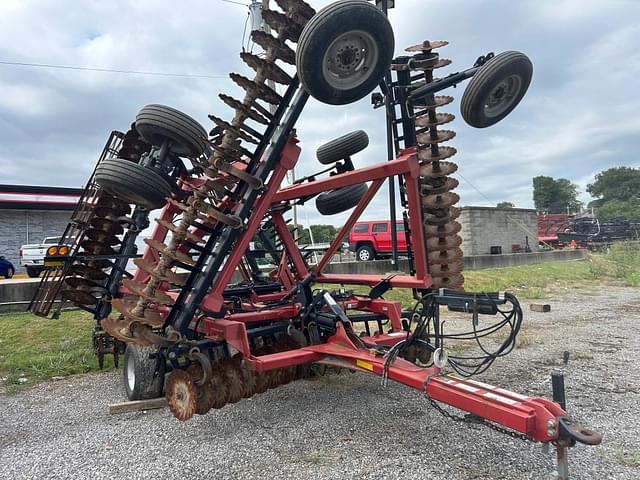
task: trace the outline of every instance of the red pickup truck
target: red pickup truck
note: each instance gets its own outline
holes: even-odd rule
[[[391,233],[391,221],[368,221],[356,223],[349,234],[349,250],[356,253],[356,258],[361,261],[368,261],[391,255],[392,248]],[[403,221],[396,222],[397,242],[397,247],[399,252],[406,252],[407,248],[406,236]]]

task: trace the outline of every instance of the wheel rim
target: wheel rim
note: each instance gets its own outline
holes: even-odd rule
[[[359,256],[360,260],[364,261],[368,261],[370,258],[370,254],[368,250],[361,250]]]
[[[127,364],[126,368],[127,380],[128,386],[131,391],[133,391],[135,387],[135,383],[136,377],[135,373],[134,362],[130,361]]]
[[[517,98],[522,86],[522,78],[518,75],[514,74],[505,78],[494,87],[486,98],[484,104],[484,112],[487,117],[496,117],[502,114],[506,111],[513,105]]]
[[[379,51],[376,41],[369,33],[359,30],[355,30],[344,33],[334,40],[325,52],[323,59],[323,75],[328,84],[334,88],[343,89],[349,89],[357,87],[368,79],[378,61]]]

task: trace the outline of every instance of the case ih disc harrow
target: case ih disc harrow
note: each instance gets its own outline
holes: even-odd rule
[[[124,385],[130,400],[165,395],[171,412],[182,421],[323,370],[327,365],[375,374],[423,391],[439,411],[438,401],[469,412],[499,430],[557,446],[560,476],[566,478],[566,448],[576,443],[599,444],[601,436],[571,422],[561,404],[515,393],[470,379],[513,349],[523,314],[515,297],[502,293],[464,293],[459,231],[454,156],[456,149],[446,145],[456,134],[443,126],[453,121],[454,115],[438,111],[454,99],[438,93],[471,77],[460,105],[463,118],[474,127],[485,128],[504,118],[524,97],[532,75],[532,63],[519,51],[479,57],[474,67],[435,80],[433,72],[452,63],[436,53],[447,41],[424,42],[406,49],[408,55],[393,58],[393,31],[384,12],[364,0],[342,0],[316,12],[302,0],[276,0],[281,11],[263,11],[263,19],[276,33],[253,32],[255,42],[265,50],[262,56],[244,52],[241,57],[255,73],[253,80],[234,72],[229,76],[246,92],[242,101],[222,93],[218,97],[235,112],[229,121],[210,114],[214,126],[209,135],[196,120],[168,106],[145,105],[126,134],[113,132],[60,245],[50,252],[46,262],[49,268],[30,309],[46,316],[58,295],[93,313],[98,323],[93,340],[101,363],[106,353],[125,354]],[[284,188],[282,182],[301,156],[294,126],[310,96],[333,105],[346,105],[371,93],[379,85],[382,92],[371,95],[374,106],[387,106],[388,143],[396,158],[370,167],[355,168],[351,157],[369,145],[364,131],[353,132],[322,146],[316,156],[327,169]],[[395,275],[337,275],[323,271],[344,238],[386,179],[398,182],[409,254],[409,273]],[[292,206],[314,200],[320,213],[330,215],[351,210],[350,216],[322,259],[312,268],[293,237],[283,216]],[[440,307],[473,314],[471,332],[448,334],[441,328]],[[491,347],[483,344],[480,356],[448,356],[447,342],[467,340],[480,344],[482,338],[507,331]],[[411,311],[381,296],[391,288],[411,288],[417,303]],[[136,254],[135,238],[149,223],[149,211],[162,208],[142,256]],[[325,284],[370,286],[368,295],[357,295],[342,288],[331,292],[313,286]],[[256,257],[267,255],[277,267],[268,274],[259,269]],[[279,83],[287,89],[281,96],[269,83]],[[133,276],[125,268],[131,259],[137,268]],[[558,386],[553,397],[560,401],[564,391]],[[296,66],[293,77],[285,64]],[[230,282],[239,273],[243,281]]]

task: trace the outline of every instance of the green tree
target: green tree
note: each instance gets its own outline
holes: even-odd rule
[[[313,234],[313,240],[317,243],[327,243],[333,241],[338,233],[338,229],[332,225],[311,225],[311,229]]]
[[[574,212],[578,211],[583,204],[577,198],[577,185],[566,179],[562,178],[556,179],[546,176],[537,176],[533,178],[533,196],[535,208],[538,212],[551,213],[564,213],[568,210]]]
[[[515,206],[512,202],[504,201],[503,202],[499,202],[496,206],[496,208],[514,208]]]
[[[589,203],[589,207],[593,207],[598,218],[609,219],[619,218],[626,219],[640,219],[640,169],[628,167],[614,167],[596,174],[594,183],[588,185],[587,190],[595,199]]]

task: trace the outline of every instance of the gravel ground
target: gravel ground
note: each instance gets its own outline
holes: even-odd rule
[[[396,384],[382,388],[377,377],[346,373],[291,384],[180,424],[166,409],[109,416],[106,405],[124,400],[119,374],[84,375],[43,384],[19,395],[0,395],[0,478],[14,479],[69,478],[304,478],[333,479],[339,478],[504,479],[549,479],[555,463],[553,451],[545,455],[539,445],[505,436],[480,425],[458,424],[439,415],[418,392]],[[604,443],[598,447],[577,446],[569,452],[571,479],[636,479],[640,477],[640,450],[638,410],[640,395],[640,300],[637,289],[613,287],[586,294],[568,292],[561,298],[551,299],[552,313],[543,314],[526,311],[521,348],[496,363],[481,379],[526,394],[550,396],[549,372],[560,365],[564,349],[573,355],[566,370],[568,406],[572,416],[604,434]]]

